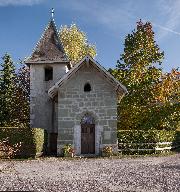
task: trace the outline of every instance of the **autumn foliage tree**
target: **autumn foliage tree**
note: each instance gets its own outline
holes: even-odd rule
[[[155,126],[160,128],[163,129],[176,129],[180,127],[180,72],[176,69],[171,69],[173,70],[169,73],[162,74],[162,75],[159,81],[155,86],[155,88],[156,96],[155,94],[156,105],[154,105],[151,111],[151,121]]]
[[[154,34],[151,23],[149,22],[144,23],[140,20],[137,24],[136,29],[132,33],[127,35],[125,39],[124,48],[124,52],[121,56],[117,63],[116,69],[110,70],[113,75],[116,78],[126,86],[128,90],[128,95],[124,97],[118,107],[119,123],[119,129],[161,129],[165,128],[168,129],[173,128],[172,123],[168,124],[167,122],[164,124],[165,120],[163,113],[167,113],[164,100],[169,99],[174,93],[175,85],[172,78],[170,76],[163,79],[163,74],[160,66],[164,57],[164,53],[160,51],[159,47],[156,43],[154,39]],[[172,118],[172,113],[176,110],[175,106],[171,104],[171,110],[167,116]],[[169,86],[169,92],[167,96],[166,90]],[[168,122],[171,122],[168,118]],[[174,99],[171,100],[174,102]],[[171,88],[170,83],[172,86]]]
[[[166,73],[162,74],[161,78],[158,84],[156,84],[155,89],[157,93],[156,96],[156,100],[162,103],[170,102],[175,103],[179,103],[180,101],[180,96],[179,98],[180,90],[180,71],[179,73],[178,69],[172,69],[170,73]]]
[[[96,47],[88,42],[86,34],[77,27],[76,24],[72,24],[70,27],[66,26],[61,27],[60,32],[60,37],[61,41],[63,44],[65,52],[72,63],[73,64],[77,63],[80,60],[87,54],[88,54],[93,57],[97,56],[96,55]]]

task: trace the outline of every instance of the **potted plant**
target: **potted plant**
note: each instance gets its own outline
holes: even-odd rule
[[[63,153],[64,157],[74,157],[74,149],[71,144],[68,144],[64,146],[63,149]]]
[[[102,156],[105,157],[111,157],[113,153],[112,147],[110,146],[105,146],[104,148],[103,146],[102,152]]]

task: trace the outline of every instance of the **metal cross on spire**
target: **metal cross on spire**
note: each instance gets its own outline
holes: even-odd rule
[[[54,8],[52,8],[51,13],[52,20],[54,17]]]

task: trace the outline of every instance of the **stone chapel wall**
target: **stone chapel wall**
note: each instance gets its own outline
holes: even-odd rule
[[[84,65],[70,80],[59,88],[58,93],[58,139],[57,143],[58,149],[58,154],[62,153],[61,150],[64,144],[73,144],[75,148],[77,154],[81,154],[80,144],[81,140],[80,135],[80,123],[81,119],[86,112],[90,112],[95,119],[96,123],[96,144],[96,154],[99,154],[99,148],[101,148],[105,145],[112,144],[117,145],[117,99],[116,92],[113,87],[104,76],[97,71],[94,67]],[[84,92],[84,86],[88,81],[91,85],[92,91],[88,92]]]

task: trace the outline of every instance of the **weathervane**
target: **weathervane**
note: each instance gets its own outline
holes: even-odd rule
[[[54,8],[52,8],[51,12],[51,16],[53,20],[54,14]]]

